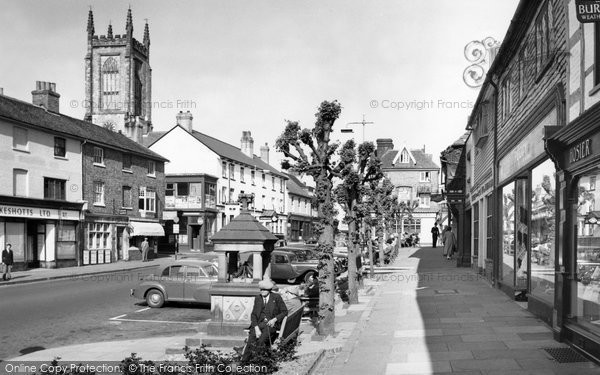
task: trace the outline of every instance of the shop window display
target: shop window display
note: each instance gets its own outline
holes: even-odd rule
[[[600,325],[600,197],[596,188],[596,178],[600,173],[599,169],[580,178],[578,184],[578,199],[576,211],[577,263],[577,276],[574,287],[573,300],[574,304],[572,313],[580,321],[591,323],[597,326]]]
[[[515,264],[514,266],[516,271],[515,290],[520,293],[520,299],[524,299],[527,288],[528,261],[527,252],[529,237],[528,214],[529,212],[527,198],[527,184],[528,180],[524,179],[520,179],[516,181],[516,193],[515,226]]]
[[[503,204],[502,215],[503,223],[502,262],[502,278],[504,283],[510,286],[514,286],[514,278],[515,274],[514,265],[515,241],[514,240],[515,206],[515,184],[511,183],[502,189],[502,200]]]
[[[555,240],[556,225],[555,220],[555,205],[556,201],[555,190],[555,169],[552,161],[547,161],[532,170],[531,213],[531,250],[530,254],[531,274],[531,293],[553,305],[554,297]]]

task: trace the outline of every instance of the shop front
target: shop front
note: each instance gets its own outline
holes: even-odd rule
[[[82,204],[11,197],[5,197],[5,199],[0,198],[0,245],[4,250],[7,244],[11,244],[14,255],[14,270],[23,270],[31,268],[53,268],[74,266],[78,265],[79,234]]]
[[[304,241],[310,241],[312,236],[312,217],[308,216],[301,215],[295,214],[290,214],[288,220],[288,237],[289,241],[293,242]]]
[[[548,158],[542,141],[545,127],[557,124],[557,111],[553,108],[536,126],[500,158],[498,174],[499,178],[499,219],[500,231],[498,249],[498,277],[500,289],[518,301],[527,302],[527,309],[549,324],[553,321],[555,287],[556,231],[556,169],[554,163]]]
[[[582,115],[568,127],[560,130],[548,129],[548,135],[546,140],[548,151],[559,166],[559,202],[559,217],[564,218],[564,222],[558,227],[559,249],[557,255],[557,285],[559,293],[557,293],[558,319],[555,329],[556,336],[570,343],[579,350],[599,360],[600,356],[600,188],[597,184],[600,177],[600,111],[597,105]]]

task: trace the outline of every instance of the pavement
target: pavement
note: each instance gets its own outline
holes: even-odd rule
[[[600,374],[600,367],[588,361],[572,363],[558,363],[543,348],[569,348],[553,339],[550,328],[470,269],[456,268],[455,262],[442,259],[440,248],[401,248],[399,256],[391,266],[379,269],[374,278],[365,280],[359,295],[359,304],[347,306],[339,302],[336,306],[336,334],[324,338],[317,336],[310,323],[304,322],[301,327],[299,357],[311,359],[301,370],[294,368],[293,373],[312,374],[512,374],[576,374],[580,375]],[[14,358],[7,362],[48,361],[58,356],[63,361],[119,361],[133,352],[146,361],[183,360],[181,354],[169,354],[169,348],[182,348],[190,335],[104,342],[47,349]],[[280,373],[286,373],[284,365]]]

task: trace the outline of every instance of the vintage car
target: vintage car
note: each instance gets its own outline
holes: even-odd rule
[[[294,283],[298,281],[306,281],[311,274],[316,275],[317,271],[318,260],[312,259],[308,259],[301,262],[296,255],[292,251],[274,250],[271,256],[271,278],[275,280],[285,280],[290,283]]]
[[[217,282],[218,270],[214,263],[210,261],[194,259],[183,259],[172,262],[158,269],[154,274],[146,276],[137,287],[131,290],[130,295],[139,299],[145,299],[149,307],[158,308],[162,307],[165,302],[170,301],[175,301],[205,303],[210,303],[209,289],[212,283]]]

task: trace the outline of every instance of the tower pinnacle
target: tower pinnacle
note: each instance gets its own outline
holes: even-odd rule
[[[107,37],[110,39],[114,38],[113,37],[113,33],[111,21],[108,26]]]
[[[143,43],[146,48],[148,48],[150,44],[149,29],[148,21],[146,18],[145,29],[144,27]]]
[[[94,24],[93,13],[91,8],[91,6],[88,14],[88,18],[87,29],[88,37],[92,37],[93,36],[95,31],[94,28]]]
[[[131,8],[128,8],[126,24],[126,30],[129,35],[132,35],[133,31],[133,26],[132,17]]]

